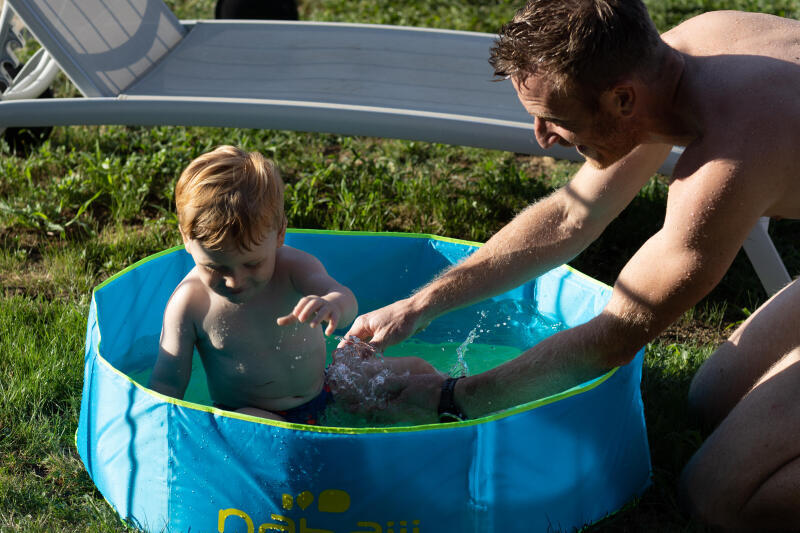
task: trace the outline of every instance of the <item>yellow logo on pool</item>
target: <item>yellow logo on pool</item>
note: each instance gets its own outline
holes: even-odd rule
[[[300,518],[297,522],[289,517],[276,513],[270,514],[270,522],[261,523],[257,529],[253,520],[246,512],[233,508],[219,509],[218,518],[218,533],[225,533],[225,528],[229,518],[234,521],[243,520],[247,528],[247,533],[263,533],[275,531],[290,533],[340,533],[334,530],[314,528],[309,526],[305,517]],[[343,490],[329,489],[321,491],[316,499],[312,492],[304,491],[295,497],[290,494],[282,494],[282,508],[287,511],[297,507],[301,510],[305,510],[316,501],[318,511],[325,513],[344,513],[350,508],[350,495]],[[388,521],[384,524],[370,521],[357,521],[355,527],[359,528],[342,533],[420,533],[420,520]]]

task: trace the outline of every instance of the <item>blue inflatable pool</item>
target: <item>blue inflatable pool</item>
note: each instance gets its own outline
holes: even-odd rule
[[[629,364],[572,389],[479,419],[447,424],[382,428],[305,426],[257,419],[159,395],[136,382],[130,375],[154,364],[163,310],[171,292],[194,263],[180,247],[149,257],[104,282],[94,290],[87,330],[84,385],[77,441],[80,456],[97,487],[122,518],[148,531],[244,533],[279,531],[293,533],[512,533],[579,529],[617,511],[644,491],[650,481],[650,462],[640,391],[642,352]],[[363,312],[399,299],[475,249],[476,244],[425,235],[290,231],[285,243],[317,255],[335,278],[352,288]],[[495,304],[533,310],[570,328],[601,312],[611,289],[567,267],[561,267],[492,300]],[[518,312],[511,324],[486,329],[482,342],[501,346],[526,343],[526,315]],[[486,315],[460,310],[463,321]],[[446,335],[432,325],[425,335]],[[475,325],[465,323],[463,336]]]

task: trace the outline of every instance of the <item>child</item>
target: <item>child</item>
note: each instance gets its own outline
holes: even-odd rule
[[[182,398],[190,378],[193,350],[196,346],[206,371],[210,395],[216,407],[256,416],[298,423],[317,423],[320,414],[332,399],[325,372],[326,349],[321,323],[328,322],[324,334],[331,335],[338,325],[351,323],[357,312],[357,302],[352,292],[328,275],[321,262],[308,253],[283,245],[286,223],[283,205],[283,183],[274,164],[257,153],[248,153],[231,146],[222,146],[193,160],[180,176],[175,193],[180,234],[196,265],[174,290],[165,310],[158,358],[148,386],[165,395]]]

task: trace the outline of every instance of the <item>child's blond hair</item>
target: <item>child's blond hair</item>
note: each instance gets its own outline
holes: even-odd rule
[[[193,160],[182,173],[176,185],[175,196],[179,227],[185,238],[196,240],[209,249],[221,249],[224,241],[230,240],[241,250],[249,250],[263,239],[270,230],[280,231],[286,227],[283,199],[283,183],[275,164],[257,152],[246,152],[234,146],[224,145],[202,155]]]

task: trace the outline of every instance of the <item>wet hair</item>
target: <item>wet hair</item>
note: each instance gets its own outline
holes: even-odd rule
[[[489,61],[498,77],[514,77],[522,81],[532,74],[543,74],[560,92],[575,91],[582,97],[593,99],[627,75],[645,70],[655,62],[660,37],[641,0],[531,0],[499,31],[499,37],[492,46]]]
[[[247,152],[235,147],[226,145],[221,146],[194,159],[182,173],[176,185],[175,196],[179,227],[186,238],[197,240],[211,250],[221,249],[225,241],[230,239],[240,250],[249,250],[262,241],[270,230],[280,231],[286,227],[283,199],[284,184],[274,163],[256,152]]]

